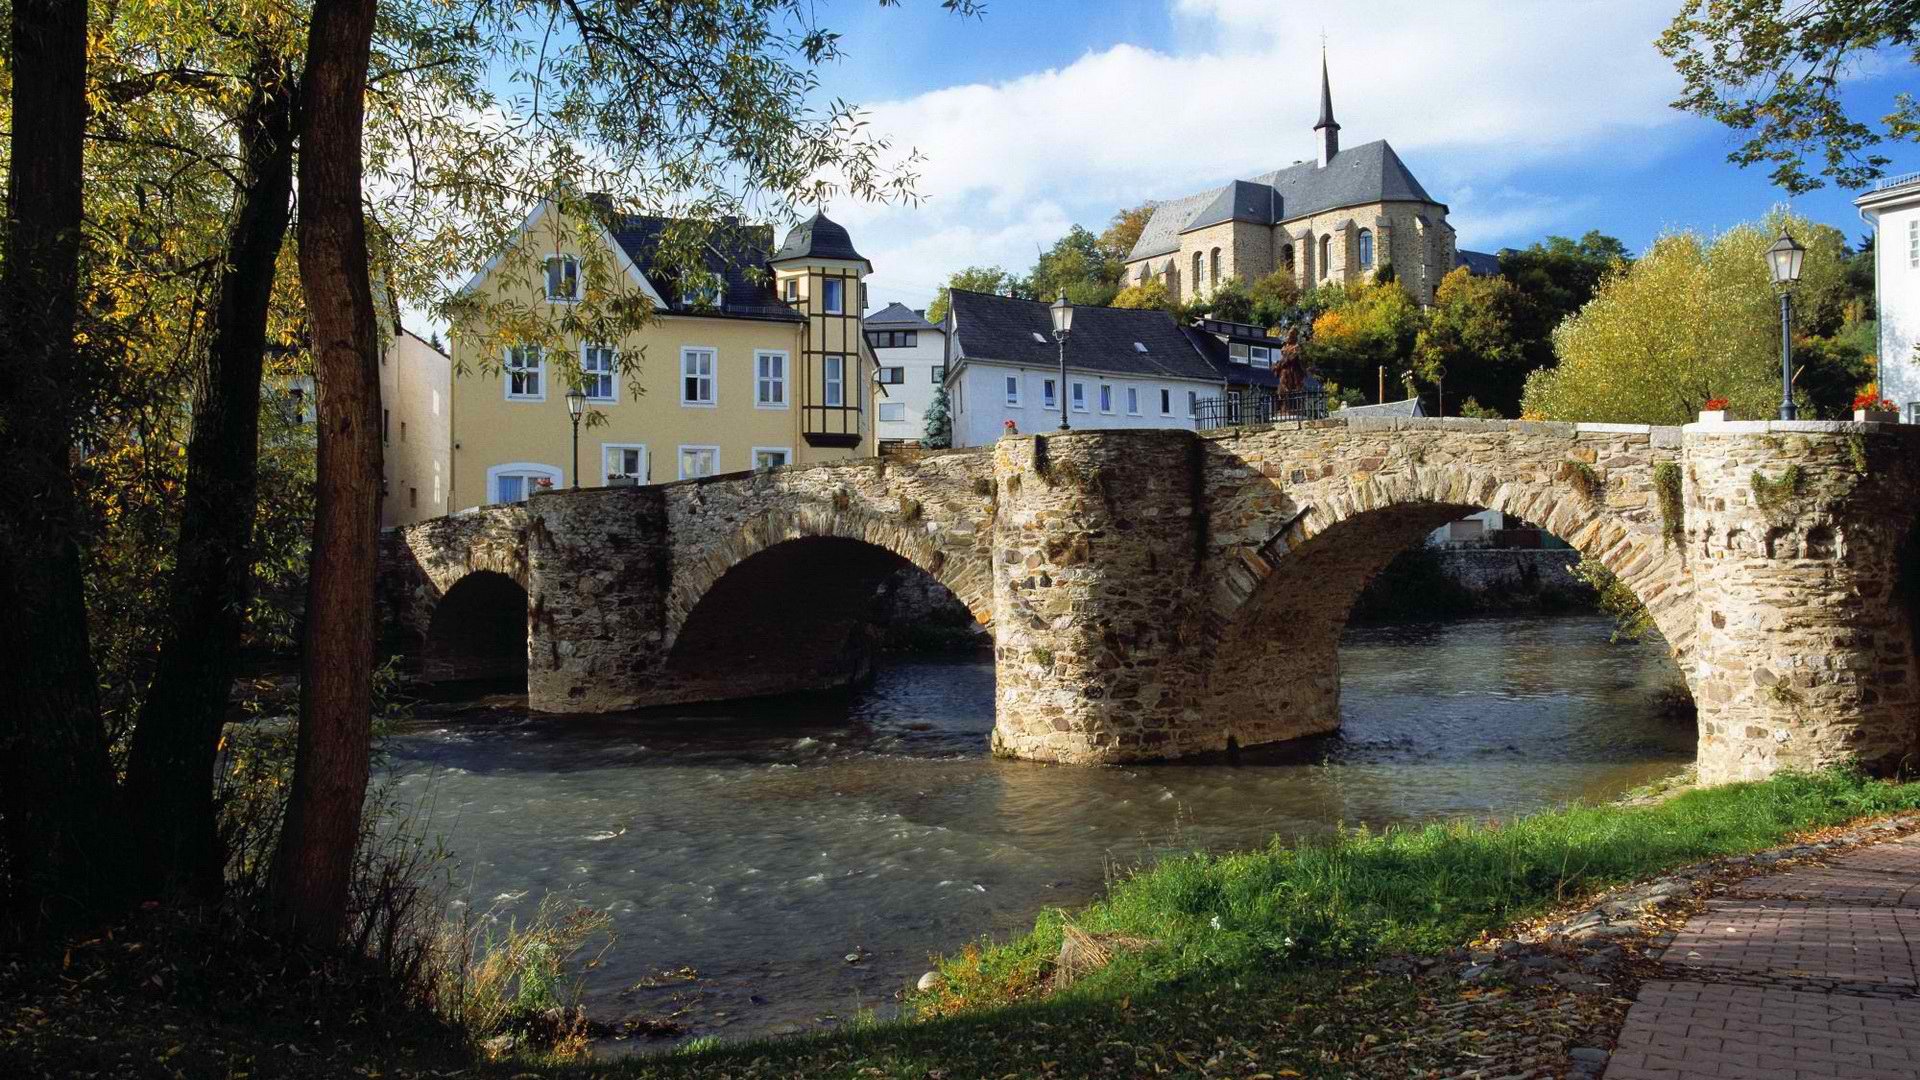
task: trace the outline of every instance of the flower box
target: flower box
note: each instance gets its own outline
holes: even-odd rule
[[[1723,409],[1703,410],[1698,415],[1699,422],[1706,423],[1726,422],[1727,418],[1727,410]]]
[[[1858,422],[1898,423],[1899,415],[1896,410],[1876,409],[1855,409],[1853,413],[1853,419]]]

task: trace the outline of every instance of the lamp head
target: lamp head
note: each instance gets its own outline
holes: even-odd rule
[[[1783,229],[1780,236],[1766,252],[1771,278],[1776,285],[1785,288],[1790,287],[1799,279],[1806,250],[1800,245]]]
[[[1057,338],[1063,338],[1071,332],[1074,311],[1063,290],[1055,303],[1049,306],[1054,333]]]
[[[580,388],[576,387],[569,390],[565,396],[567,409],[571,418],[576,421],[580,419],[583,414],[586,401],[586,396]]]

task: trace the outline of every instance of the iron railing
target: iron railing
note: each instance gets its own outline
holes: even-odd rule
[[[1203,399],[1197,403],[1195,415],[1197,429],[1204,430],[1232,426],[1271,423],[1276,421],[1322,419],[1328,416],[1327,396],[1324,390],[1303,390],[1290,392],[1274,392],[1254,391],[1230,393],[1223,397]]]

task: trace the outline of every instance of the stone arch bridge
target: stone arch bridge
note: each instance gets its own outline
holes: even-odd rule
[[[385,533],[380,597],[394,642],[448,675],[524,660],[533,710],[584,713],[822,688],[846,681],[859,659],[850,643],[880,580],[907,563],[937,578],[994,634],[997,687],[995,751],[1018,757],[1081,764],[1164,758],[1270,743],[1331,730],[1338,725],[1337,643],[1354,599],[1373,573],[1440,524],[1486,507],[1537,522],[1608,568],[1647,605],[1699,703],[1699,770],[1712,783],[1847,758],[1892,764],[1920,750],[1920,672],[1916,672],[1914,612],[1901,588],[1920,477],[1920,429],[1874,424],[1751,422],[1668,428],[1383,417],[1291,423],[1216,432],[1094,431],[1004,439],[990,450],[943,453],[910,463],[873,459],[642,487],[553,492]]]

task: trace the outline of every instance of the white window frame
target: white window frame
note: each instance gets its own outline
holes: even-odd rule
[[[791,447],[766,446],[755,446],[750,449],[750,463],[753,470],[757,472],[763,470],[758,458],[763,453],[778,453],[784,455],[782,466],[793,464],[793,451]],[[771,468],[780,466],[767,466]]]
[[[1052,410],[1058,407],[1058,387],[1055,378],[1046,378],[1042,380],[1043,400],[1043,407],[1048,410]]]
[[[822,302],[822,313],[827,314],[840,315],[845,313],[845,280],[838,277],[823,277]],[[839,294],[836,299],[836,288]]]
[[[1017,374],[1003,376],[1005,391],[1005,406],[1012,408],[1023,408],[1022,378]]]
[[[717,408],[718,387],[719,349],[709,346],[682,346],[680,350],[680,366],[678,376],[680,406],[699,408]],[[709,395],[706,400],[689,399],[686,392],[689,375],[688,365],[691,358],[704,353],[710,359],[710,366],[706,377]],[[704,377],[695,374],[690,376],[697,379]]]
[[[591,344],[583,342],[580,348],[580,362],[583,378],[592,378],[596,381],[604,376],[609,393],[605,396],[597,396],[589,391],[586,401],[597,404],[614,404],[618,402],[618,353],[612,346]],[[606,353],[608,365],[604,372],[589,368],[588,357],[593,350],[602,350]]]
[[[721,449],[718,445],[708,444],[682,444],[677,447],[675,458],[677,478],[681,480],[698,478],[686,475],[686,451],[711,451],[713,456],[713,472],[698,475],[703,476],[719,475],[721,471]]]
[[[1270,348],[1265,346],[1249,346],[1249,366],[1266,370],[1270,370],[1272,361]]]
[[[1159,389],[1161,408],[1160,412],[1163,417],[1174,417],[1172,390],[1164,387]]]
[[[1909,269],[1920,269],[1920,216],[1908,221],[1909,265]]]
[[[1112,384],[1100,383],[1099,390],[1100,413],[1104,415],[1114,415]]]
[[[846,360],[844,354],[829,354],[822,357],[822,405],[829,407],[845,408]]]
[[[555,254],[547,257],[543,263],[543,290],[549,303],[571,304],[580,302],[582,285],[579,262],[576,256],[565,254]],[[563,282],[567,278],[566,269],[570,266],[573,288],[572,292],[569,296],[553,292],[555,264],[559,264],[561,271],[560,277]]]
[[[1072,411],[1081,412],[1088,412],[1088,403],[1085,392],[1085,382],[1075,381],[1070,384],[1070,394],[1072,405]]]
[[[945,380],[947,367],[943,364],[931,365],[930,371],[932,384],[937,385],[942,385]]]
[[[486,488],[489,505],[501,504],[498,481],[504,476],[519,476],[533,478],[543,476],[552,481],[554,491],[565,487],[564,471],[559,467],[535,462],[510,462],[489,467],[486,471]],[[534,485],[530,484],[528,494],[532,494]]]
[[[1198,391],[1193,390],[1189,390],[1187,401],[1187,419],[1192,420],[1197,418]]]
[[[879,422],[886,423],[907,423],[906,402],[880,402],[877,406],[877,411],[876,415]],[[889,409],[898,411],[900,415],[896,418],[885,415]]]
[[[1139,416],[1143,415],[1140,408],[1138,388],[1129,386],[1125,388],[1127,407],[1127,414],[1131,416]]]
[[[605,477],[608,454],[613,451],[637,451],[639,459],[639,472],[634,474],[641,484],[650,483],[650,461],[645,444],[602,442],[601,447],[601,472]],[[602,483],[606,482],[603,478]]]
[[[545,402],[548,383],[548,375],[544,349],[540,345],[508,346],[505,351],[503,366],[503,392],[505,400],[520,402]],[[514,374],[518,372],[523,374],[532,371],[539,389],[537,393],[514,393],[512,389]],[[530,369],[524,366],[515,366],[513,362],[516,349],[523,351],[532,350],[538,357],[538,363]]]
[[[789,353],[783,350],[758,349],[754,354],[755,393],[754,398],[755,407],[759,409],[784,411],[789,408],[790,395],[788,391],[790,360]],[[769,377],[762,369],[762,359],[779,357],[779,376]],[[779,401],[770,403],[764,400],[766,389],[770,386],[776,389]]]

